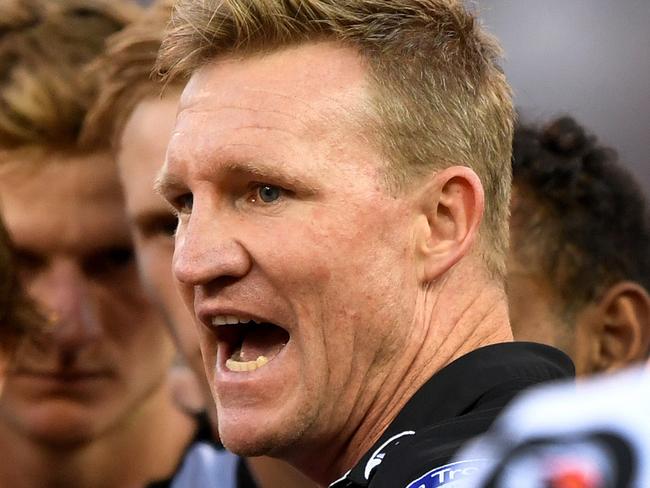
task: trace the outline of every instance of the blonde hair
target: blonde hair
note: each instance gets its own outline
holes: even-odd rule
[[[14,12],[3,19],[0,40],[0,147],[7,149],[29,146],[55,146],[72,147],[76,145],[81,126],[96,89],[96,81],[84,72],[84,65],[101,53],[107,36],[119,30],[140,11],[135,5],[127,1],[91,0],[34,1],[8,4],[5,8]]]
[[[391,164],[390,183],[398,190],[420,175],[454,165],[467,165],[479,175],[485,190],[486,208],[480,235],[480,251],[492,276],[501,280],[505,273],[505,258],[508,242],[508,214],[511,179],[510,168],[513,112],[510,89],[498,64],[500,50],[496,41],[481,29],[475,16],[466,10],[459,0],[179,0],[174,9],[169,31],[163,43],[156,69],[165,80],[188,76],[214,58],[234,53],[241,54],[278,49],[310,41],[334,40],[357,49],[368,61],[374,112],[371,116],[379,144]]]
[[[94,63],[91,69],[99,79],[99,87],[97,97],[89,111],[81,137],[85,144],[101,144],[107,141],[115,148],[125,125],[137,104],[146,98],[160,95],[162,91],[161,82],[153,77],[153,70],[163,38],[164,32],[172,10],[173,0],[160,0],[151,6],[144,15],[121,31],[113,35],[108,39],[105,53]]]
[[[4,0],[0,5],[0,37],[12,30],[25,27],[36,22],[40,15],[39,8],[35,5],[33,0]]]

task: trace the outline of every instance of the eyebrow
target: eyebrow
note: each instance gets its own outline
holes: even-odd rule
[[[166,164],[162,166],[155,178],[153,188],[155,192],[163,197],[167,194],[187,191],[187,187],[179,178],[174,175],[169,173],[166,168]]]
[[[265,165],[261,166],[251,162],[230,160],[219,164],[219,169],[225,173],[248,175],[259,179],[261,183],[267,182],[271,184],[287,184],[298,188],[303,192],[307,194],[315,194],[318,190],[317,186],[296,175],[290,175],[270,165]],[[168,172],[165,165],[159,171],[154,183],[154,191],[164,197],[167,194],[182,193],[188,191],[187,185],[178,177]]]
[[[289,185],[300,188],[301,191],[309,194],[313,194],[317,192],[318,188],[301,177],[293,174],[288,174],[280,169],[269,164],[261,165],[246,161],[234,161],[230,160],[220,164],[221,169],[228,173],[237,174],[245,174],[259,179],[261,183],[272,183]]]

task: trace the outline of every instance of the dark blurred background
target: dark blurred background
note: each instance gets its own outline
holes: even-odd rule
[[[648,196],[650,192],[650,0],[479,0],[477,4],[487,26],[500,40],[506,53],[505,69],[515,92],[515,98],[525,120],[541,121],[566,112],[575,115],[581,123],[592,130],[603,142],[616,148],[621,158],[641,181]]]
[[[467,3],[477,6],[486,25],[500,39],[506,54],[504,66],[515,93],[515,100],[526,122],[544,121],[556,115],[570,114],[597,135],[602,142],[617,149],[622,160],[639,179],[647,195],[650,195],[650,35],[650,0],[474,0]]]

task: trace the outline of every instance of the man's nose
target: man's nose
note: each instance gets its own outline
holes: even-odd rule
[[[173,269],[176,279],[184,285],[195,286],[231,279],[237,279],[246,275],[250,270],[252,263],[251,257],[242,241],[238,240],[236,224],[227,222],[225,218],[219,218],[216,211],[198,211],[195,201],[195,209],[185,225],[178,230],[174,255]]]
[[[42,305],[50,323],[47,336],[57,348],[72,350],[83,347],[97,340],[101,333],[101,323],[94,297],[91,284],[80,267],[72,260],[53,262],[42,278],[32,288],[35,297]]]

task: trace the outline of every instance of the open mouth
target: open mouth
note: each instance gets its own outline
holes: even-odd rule
[[[252,372],[265,366],[277,356],[289,341],[290,335],[285,329],[275,324],[267,322],[261,322],[233,317],[218,317],[213,320],[213,324],[217,325],[218,337],[219,342],[225,346],[226,356],[225,368],[233,372]]]

